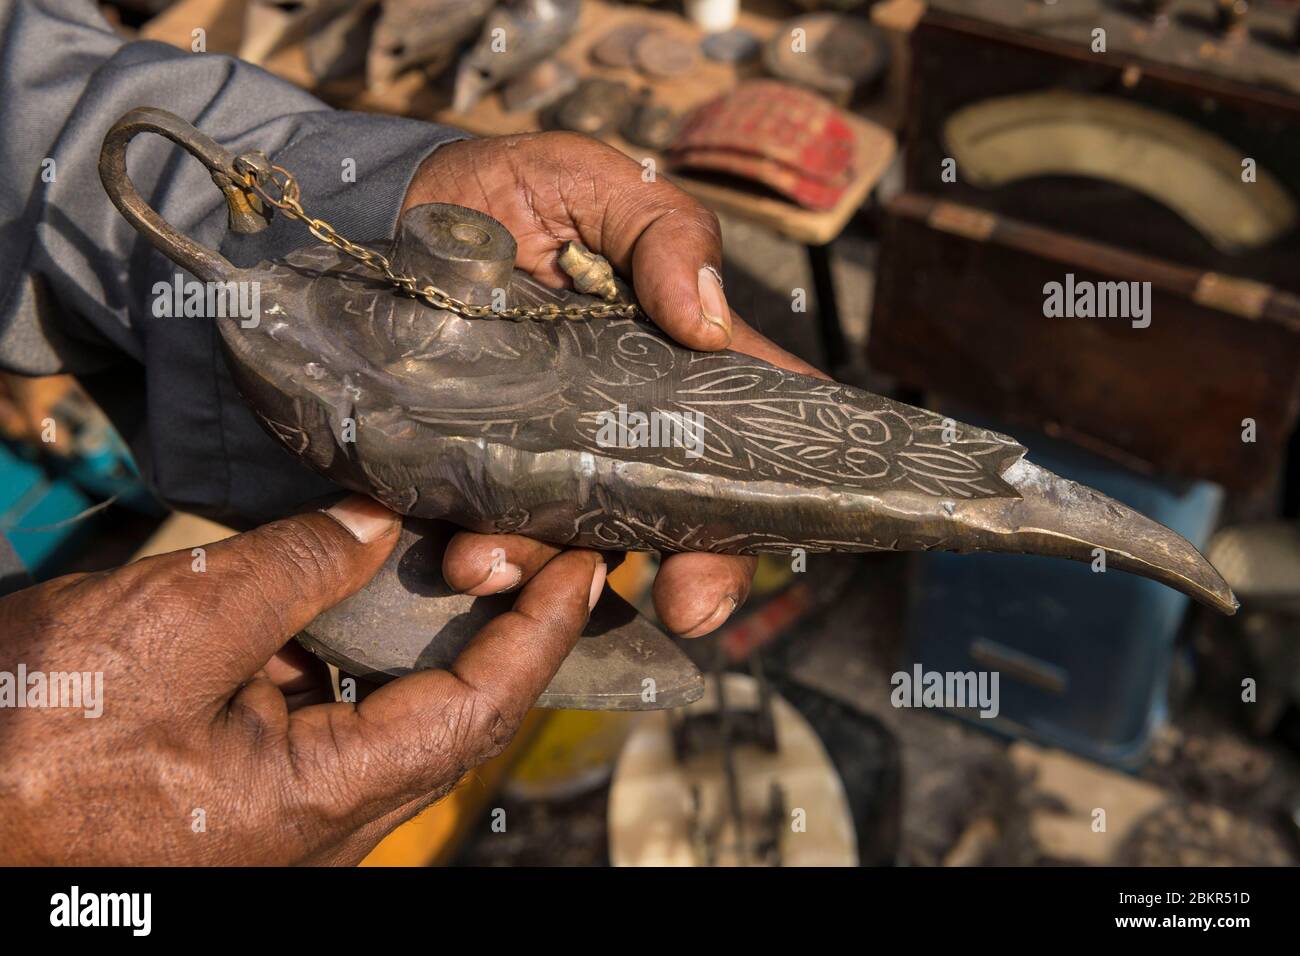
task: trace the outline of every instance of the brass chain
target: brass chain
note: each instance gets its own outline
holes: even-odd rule
[[[326,221],[310,216],[301,205],[299,184],[290,172],[279,166],[270,166],[270,172],[259,176],[254,167],[236,160],[236,167],[242,174],[246,186],[265,202],[290,217],[302,221],[315,238],[334,247],[379,275],[394,288],[439,310],[450,311],[468,319],[493,318],[511,320],[580,320],[592,318],[635,318],[639,313],[638,305],[622,302],[605,302],[592,305],[571,305],[562,307],[554,303],[535,308],[520,307],[499,309],[486,305],[474,305],[456,298],[431,283],[422,284],[416,277],[396,272],[388,258],[381,253],[353,242],[340,234]],[[263,187],[263,182],[269,182],[280,192],[279,198],[273,197]]]

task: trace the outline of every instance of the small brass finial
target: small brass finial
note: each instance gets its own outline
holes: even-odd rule
[[[559,267],[573,279],[575,289],[579,292],[600,297],[608,301],[616,299],[621,292],[611,264],[604,257],[589,250],[580,242],[571,239],[561,248],[558,259]]]

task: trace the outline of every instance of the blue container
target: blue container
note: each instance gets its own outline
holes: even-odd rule
[[[55,572],[58,558],[85,530],[84,526],[63,523],[91,505],[91,501],[72,482],[50,478],[43,467],[21,446],[0,442],[0,527],[25,567],[37,577],[46,577]]]
[[[909,624],[906,667],[941,672],[998,671],[1000,712],[995,719],[962,716],[984,729],[1027,738],[1126,770],[1143,762],[1153,730],[1166,719],[1166,697],[1176,638],[1190,599],[1166,586],[1116,569],[1097,574],[1089,564],[1023,555],[954,555],[935,553],[922,556],[917,599]],[[1203,482],[1175,485],[1140,476],[1068,445],[1020,431],[1016,434],[1032,452],[1029,460],[1063,476],[1091,486],[1182,534],[1200,549],[1207,544],[1223,498],[1219,486]]]

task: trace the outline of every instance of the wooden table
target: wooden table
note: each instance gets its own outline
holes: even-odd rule
[[[836,238],[882,177],[896,152],[896,137],[883,126],[850,112],[846,118],[857,136],[860,166],[853,181],[833,210],[810,211],[778,197],[753,189],[702,181],[681,173],[668,177],[715,210],[742,217],[804,244],[822,245]],[[585,0],[577,32],[557,55],[583,78],[601,77],[626,83],[634,89],[650,87],[656,103],[682,114],[733,88],[741,79],[764,75],[757,60],[740,68],[702,58],[700,66],[687,76],[674,79],[650,79],[635,70],[604,67],[593,62],[588,51],[608,33],[624,24],[642,22],[660,26],[693,41],[703,34],[675,13]],[[341,101],[347,108],[420,117],[462,128],[479,136],[506,135],[542,129],[538,112],[506,112],[499,93],[490,93],[466,114],[451,110],[446,89],[432,89],[427,79],[418,72],[408,74],[383,91],[362,91]],[[639,162],[651,159],[658,170],[667,168],[662,155],[612,134],[602,138]],[[765,41],[779,28],[780,18],[748,11],[741,13],[740,24]]]
[[[803,209],[756,184],[751,188],[738,181],[725,184],[667,171],[663,154],[634,145],[614,134],[604,138],[638,162],[653,161],[656,170],[715,211],[761,225],[805,246],[816,292],[822,342],[828,361],[834,365],[846,360],[846,346],[840,325],[828,247],[874,190],[895,156],[898,141],[892,132],[880,123],[849,111],[845,116],[857,139],[858,170],[839,202],[829,211]],[[388,113],[445,123],[481,136],[507,135],[541,129],[538,112],[506,112],[498,91],[487,94],[472,110],[461,114],[450,109],[450,85],[446,82],[432,82],[420,71],[409,72],[381,91],[366,90],[360,79],[316,86],[301,48],[291,49],[272,57],[264,66],[282,77],[310,89],[334,105],[354,110]],[[743,79],[764,75],[760,60],[738,66],[702,59],[698,68],[683,78],[651,80],[633,69],[608,68],[592,62],[589,49],[616,27],[636,20],[658,25],[686,38],[699,40],[701,32],[677,14],[640,7],[584,0],[578,30],[557,55],[583,78],[597,76],[622,81],[634,89],[651,87],[655,102],[682,114],[727,91]],[[236,53],[245,0],[182,0],[148,26],[146,35],[189,49],[195,25],[208,30],[208,51]],[[793,8],[776,0],[748,0],[738,22],[764,42],[774,35]],[[875,109],[882,115],[887,108],[883,100]]]

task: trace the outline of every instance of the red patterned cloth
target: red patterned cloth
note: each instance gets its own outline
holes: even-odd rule
[[[668,154],[673,168],[710,170],[756,180],[809,209],[828,210],[837,203],[853,178],[857,138],[838,108],[810,91],[773,80],[752,80],[739,85],[735,90],[696,109],[686,119]]]

